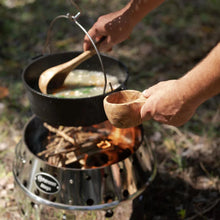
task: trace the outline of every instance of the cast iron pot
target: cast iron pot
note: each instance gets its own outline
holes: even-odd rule
[[[60,53],[43,56],[37,59],[36,59],[25,68],[22,74],[22,79],[26,89],[32,112],[38,117],[42,120],[52,125],[75,126],[87,126],[99,123],[107,120],[104,109],[103,104],[103,100],[105,96],[111,93],[104,93],[100,95],[86,98],[58,98],[51,95],[46,95],[41,93],[38,86],[38,80],[41,73],[45,70],[53,66],[66,62],[80,54],[82,52],[66,52],[64,53]],[[128,73],[127,69],[124,64],[113,58],[107,56],[101,55],[106,74],[109,74],[117,77],[119,81],[120,86],[113,91],[119,91],[125,89],[126,84],[128,77]],[[101,65],[96,54],[95,56],[84,62],[76,68],[79,69],[101,71]]]

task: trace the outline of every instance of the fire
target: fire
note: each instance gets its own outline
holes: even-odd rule
[[[46,146],[44,151],[38,153],[38,156],[47,160],[51,164],[58,166],[66,166],[64,165],[73,166],[81,166],[81,168],[93,168],[97,167],[106,166],[125,159],[133,153],[141,143],[142,139],[141,129],[137,127],[122,129],[114,127],[107,121],[99,124],[86,127],[58,127],[58,128],[47,125],[46,127],[52,134],[49,133],[48,139],[45,142]]]
[[[98,149],[99,148],[106,149],[112,146],[112,145],[108,140],[105,140],[100,142],[97,144]]]
[[[101,140],[98,144],[97,142],[97,147],[101,149],[109,149],[115,146],[118,148],[123,149],[130,149],[133,153],[133,148],[135,145],[136,141],[137,129],[133,128],[128,128],[124,129],[118,128],[111,126],[109,129],[109,133],[105,140]]]
[[[93,168],[101,166],[107,166],[116,162],[124,159],[130,155],[135,151],[136,147],[140,145],[141,139],[141,131],[140,129],[135,127],[123,129],[114,127],[109,122],[105,122],[100,124],[91,126],[97,129],[101,132],[103,132],[104,131],[106,135],[99,141],[96,145],[99,150],[100,151],[95,154],[89,155],[91,156],[86,155],[85,160],[85,168]]]
[[[128,128],[122,129],[114,127],[112,127],[112,131],[108,137],[112,142],[112,144],[117,146],[122,149],[126,149],[127,148],[131,150],[133,153],[133,148],[136,144],[135,145],[136,141],[137,134],[139,137],[139,134],[136,133],[138,132],[136,131],[140,131],[134,128]]]

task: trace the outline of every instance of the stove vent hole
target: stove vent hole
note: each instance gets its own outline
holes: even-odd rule
[[[27,187],[27,181],[25,180],[23,180],[23,183],[24,187]]]
[[[44,171],[42,167],[40,167],[40,171],[43,172]]]
[[[91,176],[87,175],[86,175],[85,179],[88,181],[91,180]]]
[[[88,203],[86,204],[90,206],[94,204],[94,200],[92,199],[88,199],[86,203]]]
[[[114,214],[113,210],[107,210],[105,214],[106,219],[107,218],[111,218]]]
[[[52,202],[56,202],[56,197],[54,196],[49,200]]]
[[[113,201],[114,196],[112,195],[108,195],[104,197],[104,201],[105,203],[109,203]]]
[[[126,188],[123,192],[124,199],[125,197],[126,199],[129,195],[129,193],[127,189]]]
[[[20,209],[20,210],[23,215],[25,215],[25,212],[23,208]]]
[[[37,189],[34,191],[35,195],[39,196],[40,195],[40,191]]]
[[[32,160],[29,160],[29,164],[31,165],[32,164]]]

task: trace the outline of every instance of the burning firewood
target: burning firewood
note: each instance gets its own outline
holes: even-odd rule
[[[66,133],[59,129],[57,129],[51,126],[46,123],[42,124],[50,131],[57,134],[58,135],[62,137],[66,140],[74,145],[76,144],[76,140],[75,142],[74,138],[71,137],[66,134]]]
[[[92,164],[91,166],[98,166],[97,164],[103,165],[115,162],[119,158],[123,158],[127,156],[133,152],[133,147],[135,144],[135,139],[132,138],[133,134],[128,130],[118,130],[117,128],[113,129],[108,127],[100,127],[95,125],[88,127],[64,127],[62,126],[54,127],[44,122],[44,127],[47,128],[48,132],[47,138],[42,142],[43,148],[42,152],[37,153],[39,157],[45,160],[50,164],[59,167],[63,167],[71,165],[80,166],[82,169],[87,167],[87,163]]]
[[[94,154],[102,151],[102,149],[97,148],[97,142],[107,137],[108,133],[102,131],[102,133],[96,129],[92,129],[92,131],[85,131],[80,127],[66,127],[60,126],[57,128],[47,124],[48,123],[44,123],[44,127],[48,128],[49,133],[45,145],[45,149],[37,154],[38,156],[46,160],[51,164],[59,167],[65,165],[76,162],[80,160],[83,160],[86,156]]]

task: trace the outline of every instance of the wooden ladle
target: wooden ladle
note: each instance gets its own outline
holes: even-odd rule
[[[47,94],[48,92],[48,90],[52,90],[58,88],[62,86],[65,79],[70,72],[72,70],[89,58],[96,54],[95,48],[91,50],[85,51],[78,56],[69,61],[56,66],[50,68],[41,73],[38,83],[40,90],[43,94]]]
[[[116,92],[106,96],[103,102],[106,115],[111,124],[119,128],[124,128],[133,127],[138,125],[142,123],[140,112],[141,108],[146,101],[147,100],[143,95],[141,92],[134,90],[121,90],[123,91]]]

